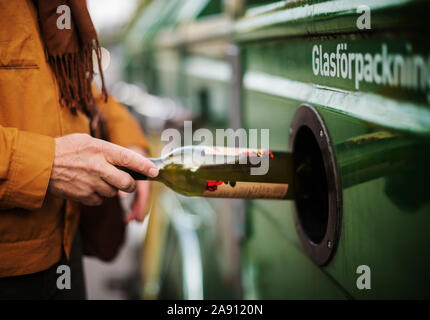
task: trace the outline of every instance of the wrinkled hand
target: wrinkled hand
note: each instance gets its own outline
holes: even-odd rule
[[[96,206],[101,204],[104,198],[113,197],[121,190],[127,192],[133,192],[136,188],[136,182],[129,174],[121,170],[117,169],[114,165],[124,166],[141,173],[149,176],[154,177],[158,175],[158,170],[154,164],[142,155],[131,150],[99,139],[94,138],[86,134],[71,134],[55,139],[55,155],[48,190],[50,193],[63,198],[77,201],[89,206]]]
[[[151,188],[151,183],[148,181],[142,181],[138,180],[136,183],[136,188],[130,211],[126,215],[126,224],[133,220],[140,222],[142,222],[147,214]],[[131,146],[129,149],[141,154],[141,155],[146,156],[146,154],[142,148]],[[123,197],[127,195],[120,191],[120,196]]]

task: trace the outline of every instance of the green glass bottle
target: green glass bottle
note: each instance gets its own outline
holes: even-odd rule
[[[288,152],[275,152],[253,149],[214,147],[191,146],[176,149],[163,157],[150,159],[159,169],[159,175],[153,179],[123,167],[118,168],[127,172],[136,180],[153,180],[161,182],[178,193],[188,196],[194,196],[224,198],[262,199],[294,199],[306,197],[305,182],[310,175],[309,166],[302,164],[297,165],[294,155]]]

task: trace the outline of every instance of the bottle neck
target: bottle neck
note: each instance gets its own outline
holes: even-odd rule
[[[251,154],[244,158],[228,155],[221,155],[225,157],[219,158],[220,162],[214,161],[209,153],[206,157],[194,159],[187,154],[169,154],[163,157],[150,159],[160,171],[159,175],[155,178],[150,180],[162,181],[168,175],[177,174],[184,171],[189,171],[194,173],[203,179],[212,180],[221,180],[282,183],[286,181],[291,182],[293,175],[293,155],[288,152],[270,152],[270,155],[257,156]]]
[[[162,176],[162,170],[164,169],[165,165],[164,160],[163,162],[163,157],[159,158],[149,158],[147,159],[154,163],[157,168],[158,168],[160,172],[158,176],[154,178],[148,177],[147,176],[146,180],[161,181],[162,181],[161,174]]]
[[[152,161],[158,169],[162,169],[164,166],[163,158],[148,158],[148,160]]]

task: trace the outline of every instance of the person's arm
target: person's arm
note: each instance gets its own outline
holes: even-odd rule
[[[49,185],[48,191],[57,196],[60,197],[81,202],[87,205],[100,205],[104,198],[114,197],[119,189],[126,192],[133,192],[136,187],[136,181],[128,174],[114,166],[122,166],[141,173],[150,177],[154,177],[158,174],[158,170],[152,162],[140,154],[128,149],[106,141],[94,138],[86,134],[80,134],[76,133],[61,137],[55,138],[55,153]]]
[[[76,201],[89,205],[99,205],[104,198],[114,196],[118,190],[132,192],[135,188],[135,182],[129,174],[117,169],[115,165],[124,166],[149,176],[156,176],[159,172],[153,163],[141,155],[123,147],[82,134],[73,134],[56,138],[19,130],[15,128],[7,128],[0,126],[0,209],[22,208],[30,210],[41,208],[47,192],[59,197]]]
[[[41,207],[43,203],[50,179],[51,172],[54,159],[54,138],[34,133],[19,130],[15,128],[11,128],[0,126],[0,209],[18,208],[31,209],[36,209]]]

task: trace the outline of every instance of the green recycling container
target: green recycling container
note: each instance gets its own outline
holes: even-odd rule
[[[409,0],[193,1],[194,6],[182,1],[154,0],[140,13],[136,23],[129,29],[124,45],[129,54],[126,71],[131,81],[145,84],[150,93],[173,99],[188,108],[199,124],[212,130],[229,128],[270,129],[270,148],[274,150],[300,150],[313,159],[317,180],[312,201],[262,201],[187,199],[165,191],[165,197],[193,219],[186,232],[192,233],[198,258],[189,261],[182,229],[176,225],[172,207],[166,208],[166,236],[160,250],[160,276],[155,297],[275,299],[406,299],[430,297],[430,251],[427,237],[430,224],[430,49],[429,22],[430,2],[423,0]],[[198,271],[198,286],[187,275],[187,268]]]

